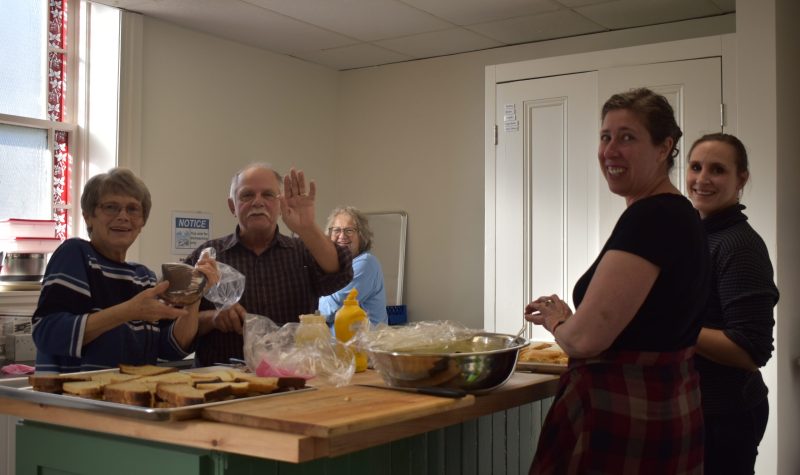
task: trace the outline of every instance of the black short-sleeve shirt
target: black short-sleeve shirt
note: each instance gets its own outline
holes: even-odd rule
[[[623,212],[599,256],[589,269],[576,283],[573,293],[573,302],[579,307],[600,260],[608,250],[619,250],[640,256],[659,267],[659,274],[645,301],[632,320],[616,339],[610,349],[645,351],[675,351],[695,344],[701,327],[702,317],[709,291],[710,263],[705,233],[698,215],[686,198],[675,194],[660,194],[636,201]],[[592,309],[582,309],[591,313]]]

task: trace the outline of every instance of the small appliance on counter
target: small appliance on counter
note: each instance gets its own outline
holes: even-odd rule
[[[37,290],[43,276],[49,255],[57,248],[61,241],[56,235],[56,224],[54,220],[36,220],[12,218],[0,221],[0,290]]]

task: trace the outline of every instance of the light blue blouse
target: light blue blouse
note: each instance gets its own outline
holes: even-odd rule
[[[348,285],[331,295],[320,297],[319,302],[319,312],[326,317],[327,322],[333,322],[335,314],[341,307],[349,291],[355,287],[358,291],[357,299],[361,308],[365,310],[372,325],[376,325],[380,323],[388,324],[388,317],[386,309],[386,298],[382,268],[377,258],[368,252],[364,252],[355,257],[352,262],[354,278]]]

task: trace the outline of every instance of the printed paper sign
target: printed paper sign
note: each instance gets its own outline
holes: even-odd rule
[[[171,227],[172,231],[172,253],[176,255],[188,255],[203,243],[211,238],[211,221],[212,215],[209,213],[193,213],[189,212],[173,211]]]

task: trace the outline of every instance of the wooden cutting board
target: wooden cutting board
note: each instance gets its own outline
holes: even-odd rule
[[[473,405],[476,397],[470,395],[457,399],[416,394],[386,389],[355,386],[347,386],[336,388],[320,388],[316,390],[283,395],[279,397],[234,403],[203,409],[202,418],[233,424],[318,437],[329,437],[381,426],[387,424],[408,420],[452,409]]]

